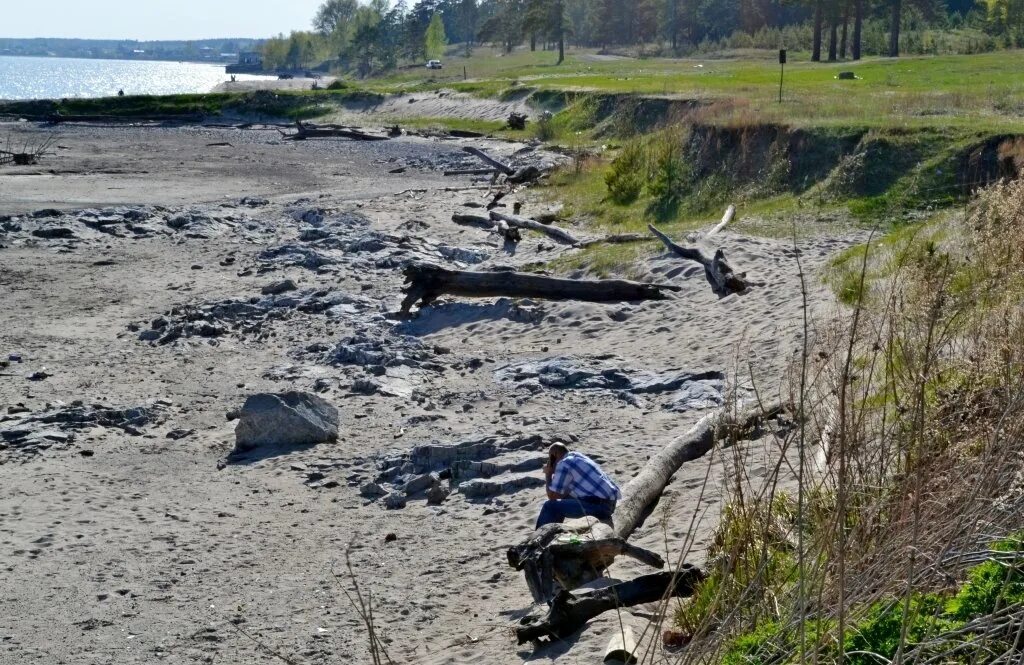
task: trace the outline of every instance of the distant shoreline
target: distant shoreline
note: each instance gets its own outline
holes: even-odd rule
[[[204,60],[185,60],[162,58],[123,58],[79,56],[47,55],[6,54],[0,52],[0,57],[11,58],[33,58],[53,60],[57,59],[72,60],[106,61],[117,62],[166,62],[190,64],[210,65],[223,67],[234,63],[236,61],[230,60],[220,60],[216,61]]]

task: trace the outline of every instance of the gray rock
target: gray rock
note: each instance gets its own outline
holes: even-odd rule
[[[387,495],[388,491],[379,484],[374,482],[370,482],[360,486],[360,495],[366,498],[376,498],[382,496]]]
[[[411,496],[429,489],[434,486],[440,484],[439,477],[432,473],[427,473],[415,477],[406,482],[403,489],[407,496]]]
[[[245,197],[240,200],[240,205],[242,205],[255,208],[269,205],[269,200],[265,198],[255,197]]]
[[[400,509],[406,507],[407,503],[406,497],[402,494],[395,492],[387,495],[383,500],[384,506],[388,509]]]
[[[336,408],[318,396],[299,392],[287,392],[277,394],[263,393],[250,396],[243,405],[236,428],[236,452],[244,452],[262,446],[272,445],[287,446],[298,446],[337,441],[339,418]]]
[[[37,219],[42,218],[60,217],[63,213],[59,210],[53,209],[41,209],[32,213],[32,217]]]
[[[139,341],[152,342],[156,341],[161,338],[163,334],[161,330],[150,329],[143,331],[139,334]]]
[[[63,227],[44,227],[32,231],[33,236],[46,239],[68,239],[75,238],[76,236],[71,228]]]
[[[297,286],[293,280],[289,279],[286,279],[266,285],[261,290],[262,295],[276,295],[290,291],[296,290]]]
[[[450,494],[450,490],[439,483],[430,488],[427,492],[426,496],[428,505],[439,505],[445,501]]]

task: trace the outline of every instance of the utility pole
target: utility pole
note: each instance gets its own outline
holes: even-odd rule
[[[783,100],[783,89],[784,71],[784,67],[787,61],[787,53],[786,49],[780,49],[779,52],[780,76],[779,93],[779,103],[781,104]]]

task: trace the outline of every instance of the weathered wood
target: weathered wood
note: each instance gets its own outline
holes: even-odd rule
[[[651,241],[650,236],[641,234],[613,234],[603,237],[595,238],[580,242],[578,246],[581,248],[585,248],[601,244],[624,244],[638,242],[644,242]]]
[[[699,263],[704,267],[706,277],[714,292],[721,297],[733,293],[744,293],[755,283],[745,280],[745,273],[736,274],[726,260],[723,250],[718,249],[712,258],[708,258],[700,249],[683,247],[673,242],[668,236],[649,223],[648,227],[652,234],[656,237],[671,251],[682,258]]]
[[[571,530],[560,524],[549,524],[537,530],[525,543],[509,548],[506,554],[510,566],[517,570],[523,570],[527,583],[535,602],[542,603],[552,598],[559,588],[575,588],[602,575],[618,555],[625,555],[655,568],[664,568],[664,559],[656,553],[630,544],[621,538],[611,537],[595,540],[589,535],[585,535],[586,540],[581,539]]]
[[[456,213],[452,215],[452,221],[459,225],[472,227],[490,231],[495,228],[496,222],[487,217],[473,214]]]
[[[732,220],[735,214],[735,205],[729,205],[723,216],[722,220],[705,235],[705,237],[713,236],[726,227]]]
[[[444,171],[442,175],[447,176],[474,175],[491,175],[497,170],[493,168],[480,168],[478,169],[459,169]]]
[[[379,141],[390,140],[389,136],[366,133],[357,128],[353,128],[335,125],[318,126],[300,122],[296,122],[297,134],[284,134],[286,140],[299,141],[314,138],[340,137],[363,141]]]
[[[636,655],[637,645],[636,639],[632,627],[628,625],[623,625],[614,631],[605,650],[603,662],[609,662],[624,663],[630,665],[637,663],[637,659]]]
[[[597,302],[637,301],[668,298],[667,291],[679,291],[677,286],[636,282],[625,280],[576,280],[513,272],[487,272],[455,271],[431,264],[413,263],[405,268],[406,296],[402,303],[401,312],[407,314],[416,302],[423,308],[444,294],[468,297],[516,297]]]
[[[470,146],[463,147],[464,151],[477,157],[486,163],[494,167],[495,169],[508,176],[515,174],[516,170],[512,167],[490,156],[480,149]]]
[[[579,535],[584,542],[626,541],[653,510],[670,479],[684,463],[700,458],[709,452],[721,435],[730,430],[748,432],[762,422],[778,415],[783,410],[781,402],[765,408],[759,407],[749,409],[735,416],[729,410],[721,409],[704,417],[693,427],[650,458],[645,466],[622,490],[622,494],[610,521],[593,523],[587,533]],[[555,541],[563,533],[557,529],[560,525],[547,525],[521,544],[508,549],[507,558],[512,567],[523,571],[528,587],[537,602],[545,602],[557,592],[558,588],[573,589],[600,577],[614,558],[604,559],[590,556],[588,551],[565,548]],[[631,555],[623,549],[620,554]]]
[[[627,582],[615,584],[589,594],[577,596],[563,590],[554,598],[550,609],[544,618],[528,617],[516,631],[517,643],[522,643],[544,639],[565,639],[580,629],[591,619],[609,610],[662,600],[667,597],[686,597],[692,595],[696,586],[705,576],[701,570],[685,563],[680,570],[675,572],[664,572],[643,576]]]
[[[545,225],[531,219],[492,210],[490,213],[491,219],[498,221],[506,221],[510,226],[532,230],[542,233],[563,244],[578,245],[580,241],[575,236],[564,230],[554,226]]]

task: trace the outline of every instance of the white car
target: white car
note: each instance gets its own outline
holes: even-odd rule
[[[440,60],[433,59],[435,60],[429,60],[426,64],[426,68],[431,69],[442,69],[443,66]]]

